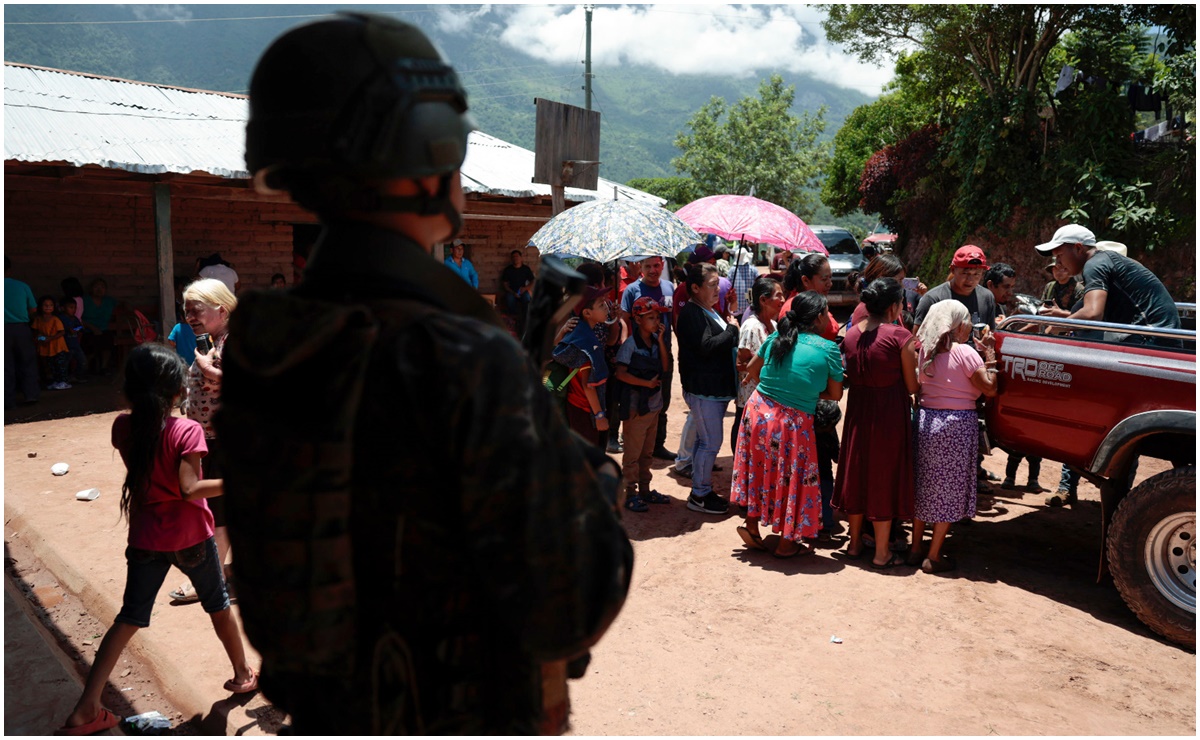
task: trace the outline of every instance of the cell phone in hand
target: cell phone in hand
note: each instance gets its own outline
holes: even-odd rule
[[[916,290],[921,282],[918,277],[905,277],[902,281],[903,288],[907,290]]]
[[[1045,299],[1042,301],[1042,305],[1047,308],[1052,308],[1055,304],[1053,299]]]
[[[981,339],[985,330],[988,329],[988,325],[985,323],[973,323],[972,336],[976,339]]]
[[[212,350],[213,346],[210,335],[207,333],[200,333],[196,338],[197,350],[204,354],[206,354]]]

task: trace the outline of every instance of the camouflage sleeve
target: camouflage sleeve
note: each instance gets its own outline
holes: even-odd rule
[[[524,353],[507,336],[490,335],[472,356],[480,359],[466,380],[473,392],[460,395],[451,424],[459,448],[452,459],[459,459],[465,546],[471,548],[480,579],[499,607],[498,618],[506,621],[527,652],[542,661],[574,657],[598,641],[621,608],[628,588],[632,561],[631,545],[609,503],[602,497],[595,472],[586,459],[579,439],[572,434]]]

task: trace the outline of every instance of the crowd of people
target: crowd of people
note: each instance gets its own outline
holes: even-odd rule
[[[92,280],[86,292],[76,277],[66,277],[60,283],[62,296],[44,295],[36,299],[28,284],[12,276],[12,260],[6,254],[5,301],[6,346],[5,367],[5,408],[18,405],[18,391],[25,404],[37,403],[43,390],[68,390],[77,384],[87,384],[91,378],[107,376],[120,369],[127,349],[131,346],[145,343],[161,338],[189,365],[193,362],[197,338],[185,316],[183,291],[194,280],[204,278],[220,280],[232,295],[240,289],[237,271],[217,253],[197,259],[192,277],[180,276],[175,277],[175,315],[168,317],[160,324],[153,322],[140,310],[108,294],[108,282],[100,276]],[[270,282],[271,288],[286,288],[287,283],[283,274],[275,273]]]
[[[849,537],[843,555],[855,559],[867,555],[876,569],[906,565],[940,573],[955,567],[943,544],[952,523],[974,517],[983,480],[1002,480],[984,469],[979,419],[983,400],[998,394],[994,330],[1013,310],[1017,272],[1007,263],[989,263],[981,248],[966,244],[953,253],[945,281],[931,288],[907,275],[901,260],[888,252],[872,258],[856,281],[861,298],[844,327],[832,318],[825,298],[833,284],[828,258],[816,253],[788,258],[782,282],[767,274],[737,284],[742,265],[753,271],[748,251],[695,245],[671,283],[663,278],[664,260],[656,256],[628,265],[635,278],[618,283],[619,321],[614,325],[611,282],[594,281],[553,358],[568,368],[579,368],[567,399],[570,426],[587,439],[599,441],[598,430],[607,430],[609,453],[623,453],[624,507],[639,514],[670,500],[651,488],[651,458],[674,460],[669,472],[691,480],[687,509],[720,516],[734,503],[746,517],[738,532],[747,547],[764,550],[763,526],[780,534],[772,553],[782,558],[813,552],[813,543],[828,540],[838,518],[846,519]],[[1146,288],[1150,309],[1138,315],[1125,305],[1126,285],[1113,282],[1128,275],[1140,285],[1157,278],[1112,247],[1097,247],[1091,231],[1071,226],[1038,251],[1063,256],[1046,266],[1043,315],[1087,315],[1088,294],[1116,290],[1104,320],[1168,326],[1165,294]],[[665,424],[673,362],[676,356],[687,415],[677,453],[665,449]],[[1002,489],[1040,493],[1041,458],[1009,452]],[[714,490],[713,475],[730,401],[735,404],[729,444],[734,463],[729,495]],[[1079,477],[1064,466],[1059,489],[1046,500],[1052,507],[1074,500]],[[606,341],[621,347],[614,361],[599,350]],[[842,440],[836,432],[843,392],[846,396]],[[1022,462],[1029,466],[1025,486],[1016,483]],[[645,429],[655,423],[664,434],[654,441]],[[605,407],[604,398],[621,398],[616,407]],[[911,521],[911,541],[900,524]]]
[[[613,623],[629,590],[633,552],[617,513],[649,511],[672,500],[653,489],[650,461],[657,456],[691,481],[686,507],[705,516],[727,514],[730,501],[746,510],[738,535],[749,548],[767,548],[765,526],[779,534],[775,557],[809,555],[839,510],[851,524],[846,555],[885,569],[905,563],[936,573],[954,568],[944,544],[951,523],[974,515],[979,459],[977,398],[997,393],[993,329],[1012,275],[969,244],[954,253],[948,281],[931,289],[906,281],[902,265],[881,257],[866,269],[860,314],[841,328],[829,312],[830,263],[823,255],[788,256],[783,281],[757,276],[745,250],[719,253],[697,244],[674,284],[661,257],[644,258],[616,272],[593,263],[579,266],[589,286],[559,333],[543,379],[477,291],[478,277],[459,240],[465,200],[460,173],[473,124],[455,72],[418,28],[388,16],[348,13],[291,29],[263,54],[250,81],[247,164],[259,192],[286,191],[321,221],[324,231],[297,289],[239,294],[235,271],[215,255],[179,291],[182,316],[194,336],[172,330],[174,349],[149,341],[127,353],[122,386],[131,410],[113,420],[112,440],[126,467],[120,510],[128,518],[127,578],[121,611],[102,641],[82,695],[59,732],[77,735],[105,731],[119,720],[101,704],[101,692],[126,643],[146,625],[172,564],[190,578],[173,596],[202,603],[231,663],[231,693],[263,691],[294,720],[294,734],[527,734],[563,732],[568,711],[566,678],[584,674],[590,649]],[[1044,313],[1169,326],[1165,289],[1140,264],[1100,248],[1090,231],[1071,225],[1037,248],[1083,280],[1082,300]],[[6,281],[6,338],[61,356],[69,327],[54,311],[69,302],[100,353],[116,306],[102,282],[41,303]],[[219,501],[229,492],[227,523],[245,633],[263,659],[260,671],[249,665],[230,599]],[[729,402],[735,402],[732,484],[727,499],[713,483]],[[677,454],[665,446],[676,359],[688,417]],[[505,309],[519,311],[533,287],[516,250],[505,279]],[[562,393],[563,414],[537,385],[549,377]],[[429,258],[434,243],[452,244],[444,266]],[[389,110],[387,127],[346,125],[369,120]],[[836,433],[842,395],[848,393],[842,440]],[[896,535],[905,520],[912,520],[911,544]],[[1046,287],[1055,302],[1075,289]],[[603,452],[624,454],[620,468]]]

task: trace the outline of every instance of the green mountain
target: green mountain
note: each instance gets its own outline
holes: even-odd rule
[[[255,60],[271,40],[290,27],[352,5],[11,5],[5,5],[5,60],[177,86],[231,92],[245,92]],[[678,154],[672,142],[692,113],[715,95],[732,101],[755,92],[759,81],[774,71],[766,68],[751,76],[675,75],[645,65],[594,66],[593,107],[602,113],[601,176],[622,182],[635,178],[676,175],[669,161]],[[472,110],[483,131],[529,149],[533,149],[536,96],[584,106],[583,64],[550,64],[503,44],[491,33],[445,33],[436,26],[437,6],[405,5],[374,5],[372,12],[388,13],[423,26],[454,63],[469,91]],[[826,137],[831,138],[851,110],[871,100],[868,96],[805,76],[783,72],[786,81],[796,86],[796,109],[814,112],[820,105],[828,105]]]

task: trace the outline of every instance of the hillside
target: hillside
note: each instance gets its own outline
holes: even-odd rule
[[[288,28],[347,5],[194,5],[168,6],[60,5],[5,5],[5,60],[170,85],[244,93],[256,58],[273,38]],[[593,106],[602,113],[601,175],[614,180],[675,175],[669,161],[678,154],[672,142],[691,114],[715,95],[731,101],[753,92],[770,69],[742,78],[705,75],[675,75],[647,66],[595,66]],[[583,106],[583,64],[550,65],[483,34],[449,34],[435,28],[433,6],[381,5],[370,8],[376,12],[388,12],[423,26],[460,70],[477,121],[484,131],[527,148],[533,147],[536,96]],[[850,111],[871,99],[861,93],[802,76],[785,73],[785,81],[796,86],[796,109],[813,112],[821,105],[828,105],[826,137],[830,139]],[[184,23],[166,20],[162,13],[190,14],[195,21]]]

